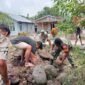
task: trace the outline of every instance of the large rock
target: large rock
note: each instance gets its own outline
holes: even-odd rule
[[[47,85],[61,85],[59,81],[55,80],[48,80],[47,83]]]
[[[67,75],[65,72],[61,72],[63,73],[60,73],[58,77],[56,79],[61,82],[64,80]]]
[[[33,78],[37,84],[45,84],[47,81],[46,74],[43,66],[41,65],[37,65],[33,70],[33,75],[32,73]]]
[[[19,85],[20,81],[20,79],[19,78],[14,76],[15,77],[11,77],[10,81],[11,79],[11,85]]]
[[[49,79],[55,78],[58,74],[57,69],[52,65],[47,65],[43,68],[45,68],[45,71],[48,78]]]
[[[42,50],[38,50],[38,54],[41,58],[48,59],[53,59],[53,57],[49,52],[44,49]]]

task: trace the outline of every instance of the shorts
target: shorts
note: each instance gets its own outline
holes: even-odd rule
[[[8,55],[8,51],[6,50],[2,50],[4,51],[0,51],[0,59],[5,60],[7,60]],[[0,49],[1,49],[1,48],[0,47]]]
[[[81,37],[80,33],[76,33],[76,37],[80,39],[81,39]]]
[[[14,44],[15,47],[20,49],[24,49],[28,47],[29,45],[30,47],[30,45],[24,42],[21,42],[17,44]],[[32,52],[35,53],[36,51],[37,50],[32,48]]]
[[[5,60],[7,60],[8,56],[8,46],[7,42],[0,44],[0,59]]]

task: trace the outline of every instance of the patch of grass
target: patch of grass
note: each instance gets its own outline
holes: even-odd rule
[[[66,74],[69,75],[65,77],[62,82],[62,85],[84,85],[85,83],[85,57],[84,50],[80,50],[80,48],[78,47],[74,47],[73,52],[72,50],[75,64],[78,66],[76,69],[71,70]]]

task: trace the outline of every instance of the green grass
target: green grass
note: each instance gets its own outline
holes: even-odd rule
[[[80,50],[79,47],[74,47],[73,52],[72,50],[73,54],[74,60],[75,63],[78,67],[75,69],[68,71],[67,75],[62,81],[63,85],[85,85],[85,57],[84,50]]]

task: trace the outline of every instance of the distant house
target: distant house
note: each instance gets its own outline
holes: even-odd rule
[[[34,23],[30,20],[29,20],[24,17],[16,15],[8,15],[11,19],[12,20],[12,24],[9,26],[11,31],[11,35],[16,35],[21,32],[25,32],[29,33],[34,32]]]
[[[55,25],[56,24],[59,22],[63,21],[64,19],[63,18],[59,16],[54,16],[48,15],[43,17],[42,17],[36,20],[35,19],[35,24],[37,27],[38,32],[39,31],[43,29],[47,31],[50,31]]]

